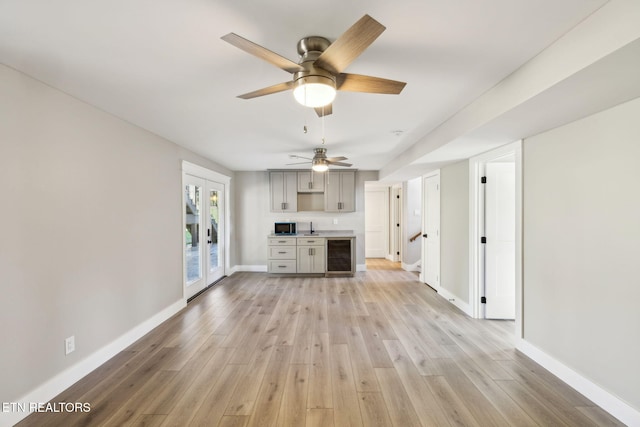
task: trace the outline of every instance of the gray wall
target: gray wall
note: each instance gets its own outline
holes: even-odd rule
[[[225,173],[229,172],[159,137],[112,116],[0,64],[0,192],[2,204],[0,223],[0,321],[10,338],[0,349],[0,364],[3,372],[0,384],[0,401],[11,403],[98,350],[170,305],[182,299],[182,245],[181,158]],[[64,338],[75,334],[76,352],[64,356]]]
[[[525,140],[523,149],[524,169],[524,339],[633,406],[640,411],[640,308],[640,166],[640,98],[624,104],[562,127]]]
[[[316,230],[353,230],[356,235],[356,264],[365,264],[364,243],[364,181],[376,181],[378,177],[377,171],[356,171],[356,212],[346,213],[307,212],[287,213],[270,213],[269,198],[269,177],[267,171],[249,171],[247,172],[236,172],[234,176],[235,190],[234,197],[235,201],[236,257],[236,264],[240,266],[267,266],[267,235],[273,231],[273,225],[275,221],[289,220],[299,222],[301,229],[308,228],[308,223],[312,221]],[[333,225],[333,219],[338,219],[338,225]]]
[[[442,168],[440,177],[441,199],[441,271],[440,285],[466,303],[469,303],[469,163],[467,160]]]

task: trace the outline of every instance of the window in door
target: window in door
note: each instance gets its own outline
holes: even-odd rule
[[[196,281],[202,278],[202,268],[200,245],[200,211],[202,187],[196,184],[190,183],[185,186],[185,245],[184,252],[186,265],[185,272],[187,285]]]

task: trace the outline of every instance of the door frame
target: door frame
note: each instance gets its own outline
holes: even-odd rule
[[[515,201],[516,205],[515,234],[515,270],[516,274],[515,283],[515,339],[523,339],[523,327],[522,310],[523,304],[522,283],[522,140],[519,140],[470,158],[469,163],[469,204],[470,208],[469,239],[469,293],[471,301],[472,317],[481,319],[483,311],[481,300],[483,282],[480,278],[483,273],[483,253],[480,240],[481,234],[484,228],[484,190],[481,183],[481,178],[484,174],[485,164],[493,160],[512,154],[515,158]]]
[[[230,211],[230,191],[231,177],[183,160],[182,165],[181,213],[181,230],[185,222],[186,216],[184,206],[185,202],[184,197],[184,188],[188,176],[199,178],[216,183],[222,186],[223,198],[223,225],[224,235],[222,240],[219,240],[219,248],[222,252],[221,260],[222,274],[223,278],[230,270],[230,261],[229,257],[230,241],[230,220],[231,216]],[[183,289],[183,298],[185,302],[189,299],[187,295],[186,270],[186,265],[184,255],[184,248],[186,245],[185,234],[182,230],[182,247],[181,254],[183,269],[182,277]],[[202,271],[206,278],[207,271]],[[205,284],[205,289],[211,284]]]

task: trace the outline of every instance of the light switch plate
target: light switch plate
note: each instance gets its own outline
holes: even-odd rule
[[[75,336],[71,336],[65,339],[65,355],[67,355],[71,353],[75,350]]]

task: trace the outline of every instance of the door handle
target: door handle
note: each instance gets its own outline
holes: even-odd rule
[[[422,235],[423,238],[427,238],[428,237],[426,233]]]
[[[212,241],[210,240],[207,241],[208,244],[212,244]]]

